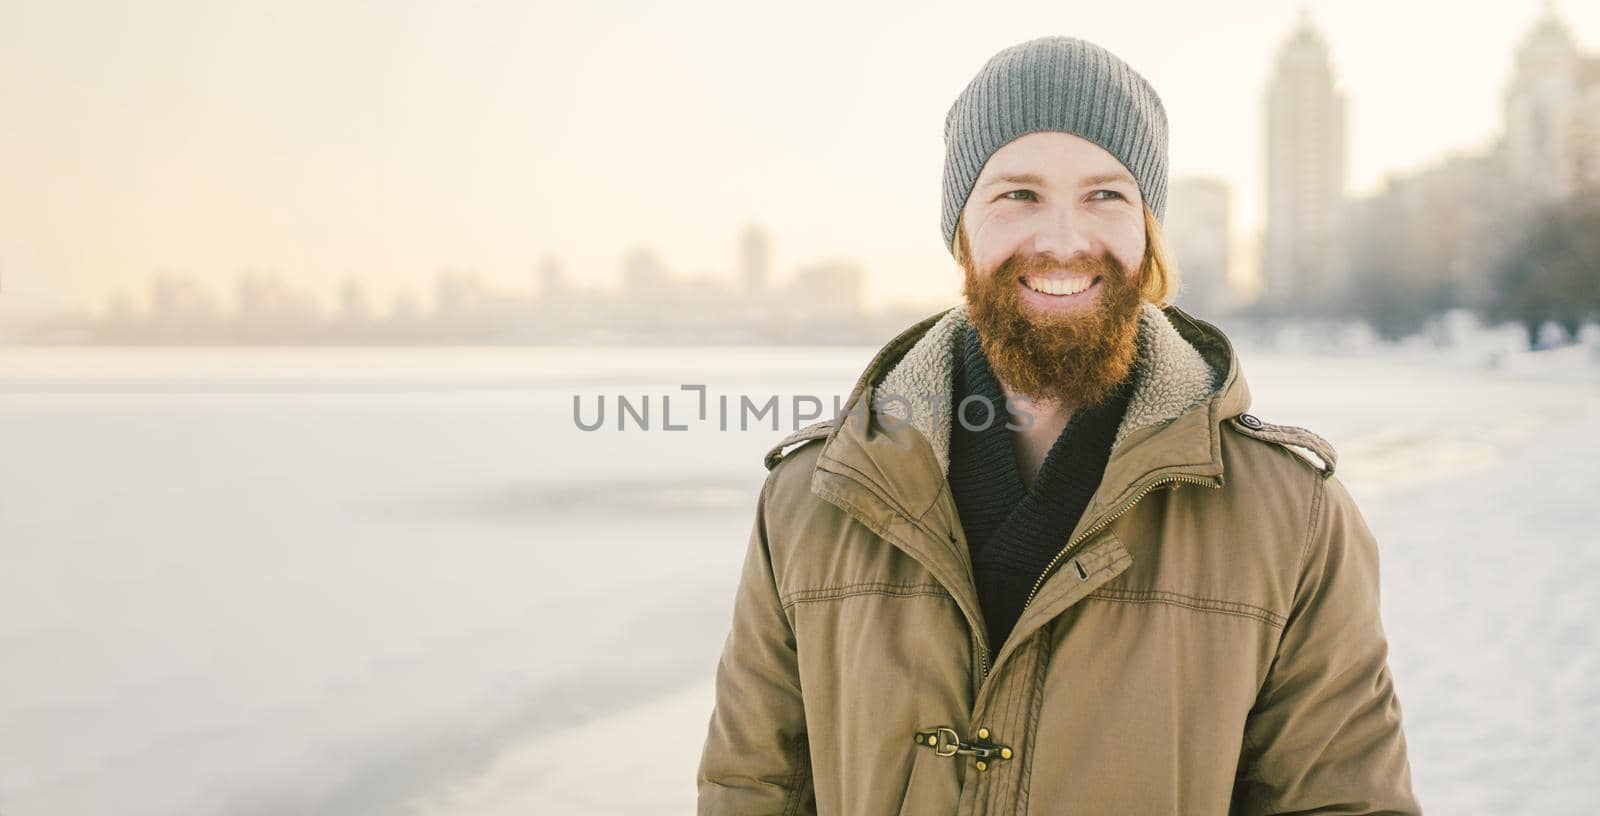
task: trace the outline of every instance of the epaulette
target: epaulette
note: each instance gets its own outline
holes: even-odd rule
[[[1308,451],[1321,461],[1313,462],[1322,477],[1327,478],[1333,474],[1337,460],[1337,454],[1331,443],[1309,430],[1294,426],[1265,423],[1248,412],[1228,419],[1234,429],[1247,436],[1286,447],[1303,459],[1307,458],[1300,450]]]
[[[835,422],[831,419],[817,422],[799,429],[785,437],[768,450],[764,458],[764,464],[769,471],[775,467],[785,454],[784,449],[791,445],[825,437],[829,434]]]

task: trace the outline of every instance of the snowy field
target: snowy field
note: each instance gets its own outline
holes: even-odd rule
[[[0,348],[0,815],[13,816],[188,814],[652,814],[693,812],[693,776],[711,702],[710,684],[763,471],[759,456],[782,431],[737,428],[738,395],[779,396],[783,431],[791,425],[790,394],[845,395],[872,348],[211,350]],[[1312,427],[1340,448],[1340,470],[1382,544],[1383,611],[1419,796],[1431,814],[1556,814],[1600,811],[1600,388],[1600,366],[1590,348],[1504,356],[1488,371],[1470,354],[1414,348],[1338,356],[1244,351],[1244,367],[1262,419]],[[650,398],[651,431],[615,430],[616,394]],[[589,420],[597,397],[607,398],[607,427],[587,433],[574,424],[574,393]],[[732,397],[731,430],[718,430],[717,396]],[[708,421],[682,384],[707,385]],[[661,396],[670,394],[676,432],[661,431]]]

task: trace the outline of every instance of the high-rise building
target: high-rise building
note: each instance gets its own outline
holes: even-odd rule
[[[746,292],[758,292],[766,288],[770,281],[770,240],[760,227],[752,224],[741,233],[739,240],[739,276]]]
[[[361,325],[369,322],[373,315],[370,299],[361,283],[353,278],[347,278],[341,287],[339,301],[340,301],[339,318],[347,324]]]
[[[563,266],[560,261],[553,257],[544,257],[538,264],[538,279],[540,296],[544,298],[556,297],[567,293],[567,285]]]
[[[1586,186],[1600,188],[1600,58],[1582,53],[1570,29],[1558,18],[1551,3],[1546,2],[1543,14],[1518,46],[1513,77],[1504,90],[1505,130],[1502,147],[1504,164],[1511,181],[1531,205],[1566,199]]]
[[[1170,189],[1163,233],[1179,273],[1179,289],[1174,302],[1203,318],[1229,307],[1232,300],[1229,284],[1231,219],[1231,194],[1228,185],[1220,179],[1189,177],[1174,180]]]
[[[1274,307],[1294,311],[1313,310],[1341,285],[1328,261],[1328,251],[1346,184],[1346,103],[1336,81],[1327,44],[1308,18],[1302,18],[1297,29],[1280,48],[1266,94],[1265,236],[1261,262],[1265,301]]]

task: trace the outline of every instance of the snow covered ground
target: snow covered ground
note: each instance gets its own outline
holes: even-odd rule
[[[790,426],[789,394],[844,395],[871,349],[349,350],[0,349],[0,811],[4,816],[185,813],[650,814],[693,811],[693,774],[710,707],[710,677],[723,636],[772,428],[718,430],[717,395],[780,396],[781,425]],[[1501,355],[1491,371],[1456,353],[1411,349],[1333,356],[1245,351],[1244,366],[1261,418],[1317,429],[1341,450],[1340,470],[1383,545],[1384,615],[1419,795],[1431,813],[1577,813],[1600,809],[1600,643],[1600,549],[1600,380],[1591,353]],[[615,430],[617,393],[651,398],[651,431]],[[573,422],[574,393],[586,419],[601,394],[609,401],[606,427],[584,433]],[[686,383],[707,385],[710,420],[701,421]],[[683,432],[660,431],[663,394]]]

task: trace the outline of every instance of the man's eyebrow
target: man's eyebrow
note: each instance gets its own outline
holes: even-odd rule
[[[1117,171],[1093,176],[1082,179],[1080,183],[1085,186],[1115,182],[1123,182],[1137,186],[1137,183],[1127,172]]]
[[[1021,184],[1043,186],[1045,182],[1040,176],[1028,173],[1022,174],[1006,175],[994,178],[982,184],[985,188],[999,184]],[[1087,186],[1115,182],[1123,182],[1137,186],[1135,180],[1125,172],[1109,172],[1080,179],[1080,185]]]

